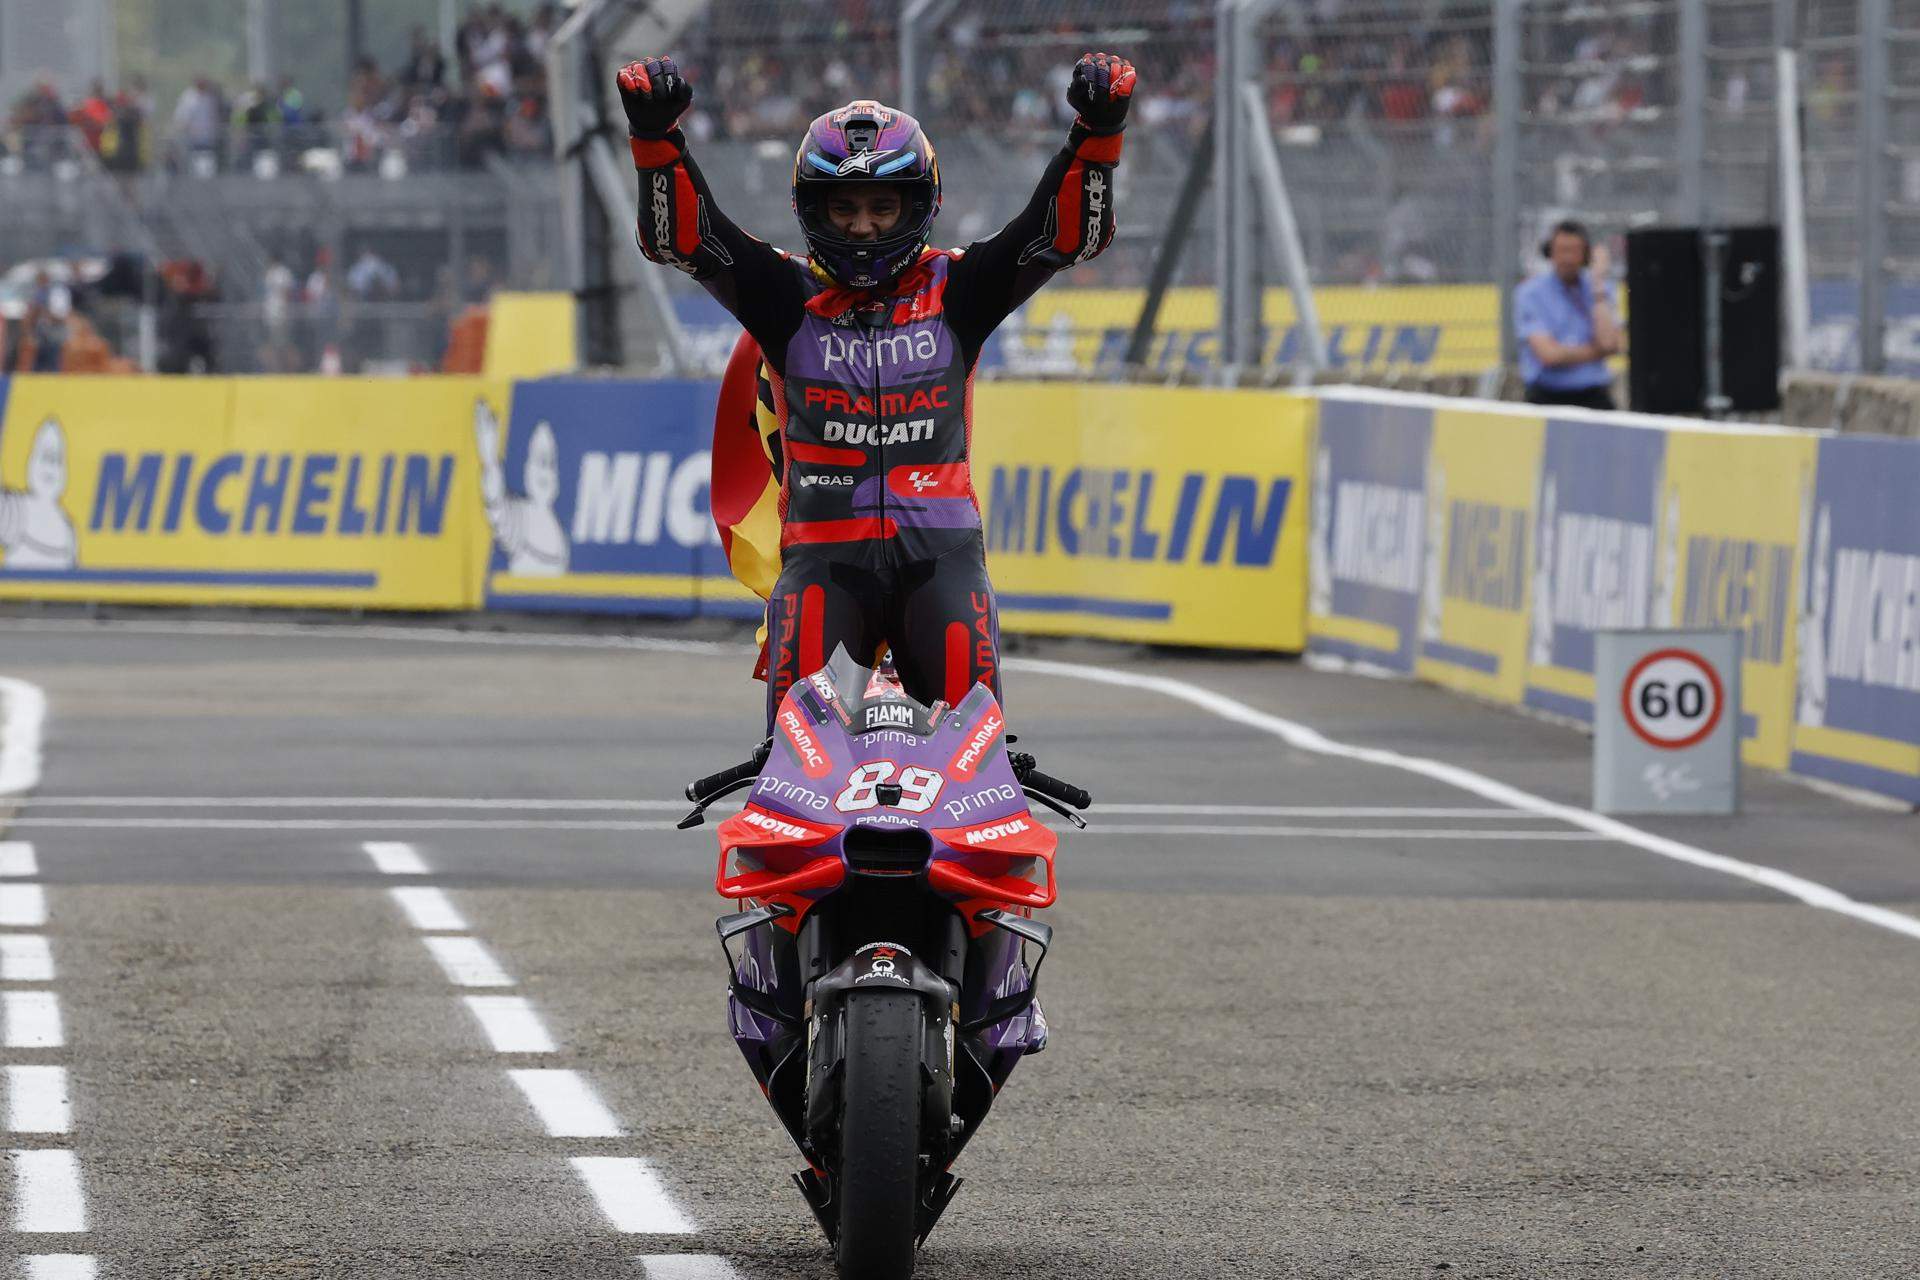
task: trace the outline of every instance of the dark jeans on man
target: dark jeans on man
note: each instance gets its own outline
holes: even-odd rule
[[[1614,410],[1616,406],[1609,387],[1605,385],[1574,389],[1560,389],[1543,387],[1536,384],[1528,384],[1525,389],[1525,399],[1527,403],[1540,405],[1581,407],[1602,410]]]

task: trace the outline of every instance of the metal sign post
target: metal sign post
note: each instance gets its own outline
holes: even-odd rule
[[[1739,637],[1735,632],[1641,631],[1600,631],[1595,638],[1593,807],[1607,813],[1733,814],[1737,811],[1740,730]]]

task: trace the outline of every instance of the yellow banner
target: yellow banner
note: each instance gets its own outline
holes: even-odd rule
[[[1313,291],[1329,358],[1336,369],[1417,369],[1428,372],[1477,372],[1499,363],[1499,299],[1491,284],[1409,286],[1326,286]],[[1061,288],[1040,291],[1001,332],[999,357],[1010,372],[1053,375],[1120,366],[1145,296],[1144,289]],[[1210,287],[1170,288],[1163,300],[1145,365],[1172,372],[1211,369],[1216,363],[1218,299]],[[1279,287],[1265,291],[1266,362],[1287,363],[1299,359],[1301,337],[1290,292]]]
[[[1544,420],[1510,414],[1436,408],[1428,463],[1426,564],[1415,669],[1420,677],[1482,696],[1518,704],[1526,684],[1535,491],[1545,436]]]
[[[1740,632],[1742,659],[1743,760],[1753,764],[1785,769],[1790,755],[1796,672],[1796,604],[1800,592],[1798,554],[1801,509],[1810,501],[1819,440],[1810,436],[1675,430],[1667,435],[1665,480],[1657,511],[1659,575],[1668,597],[1654,600],[1654,625]]]
[[[50,376],[12,379],[0,434],[0,505],[9,513],[0,537],[0,598],[433,609],[476,608],[484,537],[469,425],[479,398],[505,410],[506,386],[475,378],[352,381],[317,378],[145,379]]]
[[[989,567],[1008,629],[1199,645],[1297,650],[1305,644],[1305,479],[1310,405],[1295,397],[1257,392],[987,382],[978,388],[973,479],[985,508]]]

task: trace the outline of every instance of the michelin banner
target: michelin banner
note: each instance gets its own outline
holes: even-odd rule
[[[984,508],[988,557],[1004,626],[1011,630],[1157,642],[1297,651],[1304,647],[1305,507],[1303,495],[1310,404],[1297,398],[1256,392],[1050,384],[984,383],[976,392],[973,478]]]
[[[718,385],[705,382],[556,379],[517,383],[508,420],[477,416],[469,446],[480,463],[479,502],[490,538],[483,599],[487,608],[682,617],[698,615],[759,616],[761,602],[732,578],[709,511],[710,449]]]
[[[1798,772],[1881,791],[1920,806],[1920,500],[1920,441],[1844,437],[1821,440],[1812,499],[1802,510],[1799,541],[1805,565],[1798,601],[1798,674],[1792,706],[1792,768]]]
[[[0,386],[0,599],[435,609],[471,608],[477,599],[476,489],[467,422],[478,405],[504,405],[504,386],[466,377],[377,382],[313,378],[161,379],[24,375]]]

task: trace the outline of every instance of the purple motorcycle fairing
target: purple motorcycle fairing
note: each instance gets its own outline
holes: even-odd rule
[[[1037,825],[1008,759],[1003,717],[993,693],[978,683],[957,706],[922,704],[906,696],[890,667],[866,668],[840,647],[824,669],[794,684],[780,706],[770,754],[747,798],[755,808],[817,824],[846,824],[842,831],[809,850],[813,855],[847,858],[844,841],[856,828],[916,828],[930,833],[931,861],[951,861],[980,870],[981,852],[948,845],[934,831],[1021,820]],[[979,1018],[994,999],[1028,990],[1030,978],[1019,938],[990,928],[972,940],[960,1022]],[[979,1033],[997,1087],[1020,1056],[1043,1049],[1049,1032],[1038,1002]],[[763,926],[745,938],[734,977],[744,986],[797,1006],[799,993],[783,991],[778,931]],[[729,995],[729,1029],[751,1064],[758,1064],[786,1030]],[[893,806],[880,803],[874,788],[858,782],[885,773],[884,783],[914,782]],[[818,902],[841,890],[828,888],[803,895]],[[790,731],[789,710],[798,717],[799,732]],[[939,779],[928,794],[927,776]],[[790,967],[786,981],[798,982]]]

